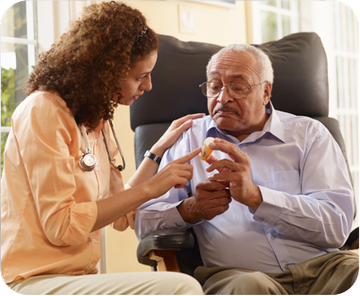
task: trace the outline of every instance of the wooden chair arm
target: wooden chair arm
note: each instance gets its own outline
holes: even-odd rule
[[[174,250],[179,250],[183,248],[189,248],[193,247],[194,243],[194,239],[191,233],[185,231],[181,231],[174,229],[166,229],[164,230],[158,230],[152,233],[142,240],[139,244],[137,250],[137,258],[140,263],[154,267],[158,266],[159,270],[176,271],[180,271],[176,260]]]

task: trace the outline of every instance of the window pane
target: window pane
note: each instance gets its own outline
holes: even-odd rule
[[[345,108],[344,95],[344,83],[343,78],[344,80],[343,73],[343,62],[341,57],[337,57],[336,59],[336,63],[337,85],[337,94],[338,108],[341,109]]]
[[[358,107],[358,101],[357,97],[358,91],[358,85],[356,82],[356,76],[357,78],[356,71],[356,67],[355,69],[356,64],[356,60],[354,59],[349,58],[348,60],[349,78],[349,84],[350,104],[350,108],[353,109],[357,109]]]
[[[4,132],[2,132],[1,135],[1,174],[2,176],[3,168],[3,158],[5,146],[8,135],[8,133]]]
[[[346,134],[345,129],[346,122],[345,124],[345,116],[343,115],[339,115],[338,119],[339,123],[339,127],[342,135],[345,141]]]
[[[278,39],[277,38],[277,17],[276,13],[264,11],[262,11],[261,14],[262,37],[262,42],[265,42]]]
[[[342,43],[341,36],[343,32],[341,29],[341,21],[340,6],[341,4],[336,2],[335,4],[334,2],[334,14],[335,12],[334,19],[334,23],[335,41],[335,48],[340,51],[341,49],[342,51]]]
[[[6,37],[27,38],[27,29],[26,6],[26,1],[22,1],[17,3],[7,10],[7,11],[3,17],[1,24],[1,36]]]
[[[290,1],[281,1],[281,6],[283,9],[287,9],[290,10],[291,9],[290,5]]]
[[[3,169],[3,154],[8,134],[9,128],[2,128],[11,125],[11,118],[12,114],[15,109],[25,97],[25,95],[22,90],[24,84],[27,79],[29,71],[31,65],[35,64],[35,60],[37,48],[34,41],[36,38],[36,1],[22,1],[17,3],[7,10],[2,19],[1,26],[1,36],[6,38],[2,39],[1,46],[1,136],[1,174]],[[21,43],[27,43],[27,39],[31,39],[31,44],[18,44],[18,41],[10,38],[22,38]]]
[[[276,7],[276,1],[264,1],[264,4],[267,5]]]
[[[10,126],[10,118],[12,113],[16,107],[26,97],[22,89],[24,84],[28,76],[28,49],[29,45],[10,44],[2,43],[1,46],[1,60],[3,61],[7,60],[7,63],[2,63],[1,70],[1,126]]]
[[[288,35],[292,33],[291,30],[291,18],[290,16],[282,15],[282,32],[283,36],[284,36]]]

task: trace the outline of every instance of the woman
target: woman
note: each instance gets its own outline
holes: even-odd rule
[[[150,74],[156,62],[158,47],[157,35],[147,26],[145,18],[139,11],[117,2],[106,2],[85,8],[81,19],[71,24],[70,28],[49,50],[41,55],[24,88],[28,96],[18,107],[12,116],[12,129],[9,135],[4,156],[4,169],[1,187],[1,269],[4,280],[15,291],[24,294],[202,294],[201,286],[192,278],[179,273],[132,273],[97,275],[96,265],[100,257],[99,237],[101,228],[111,224],[117,230],[125,230],[132,221],[130,213],[145,201],[159,196],[174,186],[183,187],[192,177],[192,167],[186,163],[198,153],[198,149],[169,165],[156,174],[158,163],[149,158],[145,159],[136,173],[124,190],[120,171],[124,167],[112,165],[119,148],[110,140],[111,120],[117,104],[129,105],[141,95],[152,88]],[[151,152],[160,157],[182,132],[191,125],[192,119],[203,115],[199,114],[185,117],[173,123],[161,139],[152,147]]]

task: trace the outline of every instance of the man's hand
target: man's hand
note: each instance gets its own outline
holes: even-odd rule
[[[260,190],[253,182],[251,176],[250,158],[240,150],[236,145],[221,139],[217,138],[213,143],[209,144],[209,148],[213,150],[219,150],[229,155],[232,160],[225,159],[219,160],[215,160],[213,156],[209,161],[210,165],[206,170],[209,172],[216,170],[220,172],[208,179],[212,181],[218,181],[228,185],[232,198],[254,210],[256,210],[262,202],[262,198]]]
[[[209,220],[213,219],[214,217],[223,213],[229,208],[229,204],[231,201],[231,199],[229,191],[224,184],[214,181],[208,180],[201,182],[196,186],[196,190],[195,195],[185,200],[178,206],[178,210],[180,214],[185,221],[189,223],[194,223],[202,219]]]

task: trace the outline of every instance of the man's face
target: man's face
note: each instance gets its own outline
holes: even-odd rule
[[[271,83],[265,83],[250,89],[248,96],[244,99],[233,99],[228,93],[226,88],[215,98],[208,99],[208,110],[217,127],[236,137],[241,141],[254,131],[258,131],[262,129],[268,118],[265,107],[270,99]],[[225,85],[235,82],[243,83],[251,87],[262,82],[260,79],[260,75],[256,59],[251,52],[231,53],[227,52],[221,54],[214,59],[209,66],[208,73],[208,82],[216,82]]]

